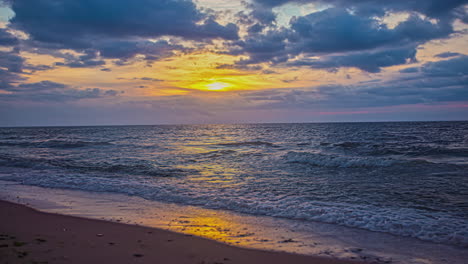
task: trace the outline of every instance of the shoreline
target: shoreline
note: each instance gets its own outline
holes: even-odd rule
[[[394,236],[394,235],[351,228],[330,224],[245,215],[226,211],[205,209],[198,207],[158,202],[137,197],[120,194],[79,191],[24,185],[20,183],[0,180],[0,200],[7,201],[25,206],[41,212],[70,216],[87,219],[103,220],[113,223],[121,223],[164,230],[185,236],[199,237],[225,245],[244,249],[275,252],[347,261],[358,260],[367,263],[390,263],[413,264],[442,263],[463,264],[468,256],[468,252],[462,248],[422,241],[417,239]]]
[[[112,263],[179,263],[214,264],[247,263],[294,263],[341,264],[364,263],[352,261],[271,251],[241,248],[204,238],[195,236],[177,233],[161,229],[65,215],[42,212],[26,206],[6,201],[0,199],[0,213],[2,217],[0,224],[0,255],[3,263],[67,263],[96,263],[104,261]]]

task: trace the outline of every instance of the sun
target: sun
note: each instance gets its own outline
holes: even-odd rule
[[[227,91],[232,89],[236,87],[235,86],[234,84],[230,82],[225,82],[217,80],[205,80],[203,81],[199,81],[189,85],[189,88],[194,89],[205,91],[219,92],[223,91]]]
[[[206,89],[212,91],[221,91],[230,86],[228,83],[220,82],[214,82],[206,85]]]

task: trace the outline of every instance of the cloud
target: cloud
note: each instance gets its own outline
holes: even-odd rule
[[[33,92],[40,92],[44,91],[49,90],[63,89],[67,87],[66,85],[60,83],[49,81],[40,81],[42,82],[32,83],[27,83],[9,87],[3,90],[26,93]]]
[[[166,0],[162,1],[146,0],[136,0],[132,1],[120,0],[65,0],[61,1],[49,0],[34,1],[24,0],[7,0],[15,14],[10,22],[12,27],[28,33],[33,40],[49,43],[53,43],[63,47],[78,49],[84,49],[93,47],[93,42],[100,39],[154,38],[168,35],[182,37],[187,39],[200,40],[216,38],[220,38],[233,40],[238,38],[237,28],[234,24],[220,25],[213,18],[197,9],[194,3],[189,0]]]
[[[404,48],[392,49],[387,49],[379,51],[368,51],[336,56],[326,56],[320,59],[304,60],[299,60],[289,63],[290,66],[307,66],[318,69],[327,69],[332,71],[336,71],[342,67],[354,67],[370,73],[375,73],[380,72],[382,67],[389,67],[389,66],[405,64],[407,62],[412,62],[416,61],[416,47],[402,47]]]
[[[157,82],[161,82],[165,80],[149,77],[141,77],[125,78],[120,77],[116,79],[123,80],[137,80],[142,81]]]
[[[65,56],[65,62],[56,62],[55,65],[60,66],[67,66],[73,68],[79,68],[90,67],[101,66],[106,64],[104,60],[99,59],[99,56],[98,51],[92,49],[88,49],[84,51],[84,55],[78,56],[74,56],[70,54],[67,55],[69,56]]]
[[[38,71],[42,71],[51,69],[51,66],[45,65],[32,65],[27,63],[25,58],[20,55],[18,48],[14,48],[10,51],[4,51],[0,50],[0,89],[5,89],[9,88],[13,85],[21,82],[27,80],[26,76]]]
[[[21,74],[23,71],[25,59],[17,54],[14,50],[9,52],[0,50],[0,89],[6,89],[10,87],[14,84],[22,81],[26,79]]]
[[[450,16],[458,16],[457,12],[463,12],[462,7],[468,3],[468,0],[448,0],[444,1],[436,0],[394,0],[390,1],[368,0],[364,1],[360,0],[285,0],[254,0],[254,2],[261,6],[271,8],[289,3],[298,3],[296,4],[313,3],[327,5],[331,5],[337,7],[344,7],[353,10],[360,15],[365,15],[369,16],[376,15],[380,16],[387,12],[417,12],[432,17],[438,18]]]
[[[1,51],[0,49],[0,67],[2,68],[6,68],[9,72],[16,73],[21,73],[23,70],[25,59],[22,57],[16,52],[11,52]]]
[[[375,81],[350,85],[327,85],[302,89],[276,89],[257,92],[247,92],[242,95],[257,108],[264,109],[314,109],[318,108],[329,109],[336,109],[395,106],[403,105],[468,101],[468,55],[457,58],[424,64],[417,69],[408,71],[409,76],[405,75],[390,81]]]
[[[175,37],[180,43],[181,39],[205,42],[215,39],[238,40],[238,27],[231,23],[224,25],[219,24],[213,14],[199,10],[191,0],[166,0],[162,1],[146,0],[127,1],[123,0],[66,0],[62,1],[48,0],[35,1],[23,0],[3,0],[15,13],[8,26],[12,29],[22,31],[28,35],[29,39],[20,41],[22,50],[55,56],[66,60],[55,65],[74,68],[95,67],[106,65],[105,59],[116,59],[116,65],[126,65],[130,59],[140,54],[150,64],[154,61],[174,55],[175,50],[185,52],[189,49],[181,45],[165,40],[153,41],[148,39],[157,39],[161,37]],[[19,40],[12,38],[10,33],[0,30],[0,45],[17,45]],[[80,56],[71,56],[60,54],[60,50],[71,49],[84,54]]]
[[[290,28],[280,28],[263,32],[252,33],[244,39],[232,43],[228,54],[237,55],[248,55],[248,59],[238,60],[237,65],[257,64],[266,62],[274,65],[286,62],[290,65],[334,69],[341,67],[355,67],[368,72],[379,72],[382,67],[404,64],[409,60],[414,62],[417,46],[431,40],[447,38],[454,32],[453,26],[445,20],[435,21],[413,15],[393,28],[389,28],[378,18],[374,16],[362,16],[343,8],[331,8],[316,12],[305,16],[293,17],[290,22]],[[296,60],[299,55],[304,59]],[[316,56],[320,56],[322,58],[317,61]]]
[[[95,45],[95,49],[99,51],[100,55],[104,58],[113,59],[120,59],[124,60],[129,59],[139,54],[144,55],[150,60],[155,60],[173,55],[175,50],[185,51],[189,49],[183,47],[182,45],[172,44],[167,41],[163,40],[155,41],[157,42],[142,40],[138,41],[124,40],[120,40],[116,41],[105,41],[99,42]]]
[[[159,82],[163,81],[162,79],[158,79],[149,77],[143,77],[139,79],[145,81]]]
[[[462,54],[455,52],[443,52],[445,53],[440,53],[436,55],[435,56],[435,57],[442,58],[446,58],[458,56],[462,55]]]
[[[14,72],[12,72],[6,69],[2,69],[0,66],[0,89],[3,89],[9,87],[13,84],[25,79],[25,78],[18,74]]]
[[[288,60],[288,52],[286,51],[287,45],[286,41],[288,37],[289,31],[284,29],[280,30],[270,30],[263,34],[255,34],[250,36],[244,40],[237,41],[231,44],[230,50],[228,53],[232,55],[248,54],[249,58],[241,60],[236,64],[241,65],[254,64],[271,61],[272,62],[284,62]]]
[[[252,12],[250,14],[252,17],[256,19],[259,23],[256,29],[254,28],[250,30],[253,31],[260,31],[259,25],[269,25],[276,21],[276,16],[271,9],[267,8],[263,8],[262,6],[257,6],[252,8]]]
[[[290,23],[292,29],[297,36],[294,49],[299,49],[303,52],[337,52],[368,49],[377,47],[393,41],[394,37],[391,31],[384,25],[380,25],[376,19],[354,15],[343,9],[331,8],[323,11],[292,19]]]
[[[7,31],[3,28],[0,28],[0,46],[13,46],[18,44],[19,42],[17,38],[12,34]]]
[[[410,68],[406,68],[399,71],[401,73],[415,73],[419,72],[419,67],[408,67]]]
[[[462,56],[451,59],[434,62],[429,62],[425,64],[421,67],[421,71],[427,76],[436,77],[466,77],[468,74],[468,58],[467,54]]]
[[[293,49],[300,49],[301,52],[321,53],[340,52],[362,50],[398,44],[404,44],[428,41],[428,40],[447,37],[454,32],[451,25],[441,21],[434,23],[426,19],[423,19],[418,16],[411,16],[405,21],[400,23],[393,29],[389,29],[385,24],[381,24],[379,20],[374,17],[368,17],[352,14],[345,9],[331,8],[323,11],[317,12],[298,18],[293,18],[290,23],[293,30],[298,36]]]
[[[19,101],[48,102],[62,102],[75,101],[85,99],[91,99],[117,96],[120,92],[113,90],[106,90],[95,88],[77,89],[64,84],[46,80],[46,81],[31,83],[25,83],[17,85],[10,85],[1,88],[8,93],[0,93],[0,100],[14,101],[21,100]]]

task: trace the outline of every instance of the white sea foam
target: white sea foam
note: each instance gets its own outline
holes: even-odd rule
[[[91,177],[84,175],[55,175],[51,172],[39,175],[35,173],[30,174],[23,170],[18,172],[18,175],[0,177],[3,180],[20,181],[25,184],[51,188],[70,189],[99,192],[119,193],[134,196],[138,196],[150,200],[180,203],[180,204],[201,206],[206,208],[227,210],[254,215],[263,215],[291,219],[315,221],[388,233],[401,236],[417,238],[423,240],[466,247],[468,247],[468,220],[461,217],[442,212],[430,212],[413,208],[394,208],[352,204],[346,203],[318,202],[310,201],[299,196],[280,196],[269,193],[241,191],[235,189],[225,190],[223,196],[210,190],[194,191],[181,184],[176,184],[162,178],[156,182],[144,177],[125,178],[121,177]]]
[[[467,247],[468,203],[466,196],[468,192],[467,173],[468,169],[466,136],[468,129],[468,122],[448,122],[440,123],[315,124],[260,124],[252,125],[85,127],[57,128],[0,128],[0,173],[6,179],[30,185],[56,188],[115,193],[141,197],[148,200],[170,202],[281,218],[323,222],[410,237],[436,242]]]

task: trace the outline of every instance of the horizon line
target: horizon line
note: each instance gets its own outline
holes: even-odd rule
[[[114,127],[137,126],[177,126],[204,125],[234,125],[273,124],[330,124],[369,123],[423,123],[446,122],[468,122],[468,119],[464,120],[404,120],[396,121],[398,120],[372,121],[323,121],[295,122],[246,122],[218,123],[172,123],[150,124],[117,124],[87,125],[32,125],[4,126],[0,126],[0,129],[7,128],[49,128],[72,127]]]

